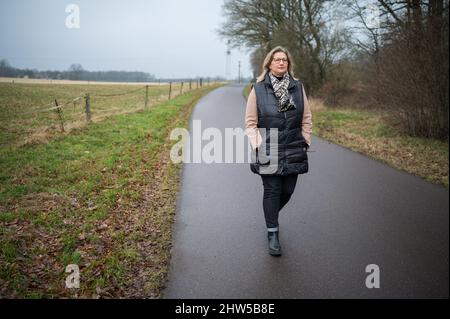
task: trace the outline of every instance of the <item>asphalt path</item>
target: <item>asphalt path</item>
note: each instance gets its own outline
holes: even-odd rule
[[[420,178],[393,168],[345,148],[314,136],[309,154],[310,172],[300,175],[292,198],[280,213],[280,240],[283,250],[282,257],[271,257],[267,251],[267,237],[262,208],[263,185],[260,177],[251,172],[248,164],[212,163],[185,163],[182,172],[182,181],[177,203],[177,213],[174,228],[174,243],[168,281],[163,294],[164,298],[410,298],[449,298],[449,193],[446,188],[429,183]],[[199,101],[194,110],[191,120],[201,120],[201,128],[214,127],[221,129],[243,127],[246,102],[242,94],[243,85],[234,84],[214,90]],[[367,288],[366,277],[375,275],[372,269],[365,269],[369,265],[376,265],[379,270],[379,288]]]

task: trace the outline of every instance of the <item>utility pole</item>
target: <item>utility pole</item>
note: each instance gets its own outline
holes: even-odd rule
[[[226,68],[225,72],[226,72],[225,76],[227,80],[230,78],[230,60],[231,54],[230,45],[230,41],[229,39],[227,43],[226,60]]]
[[[241,66],[241,61],[239,61],[238,66],[238,82],[240,85],[241,81],[241,70],[240,72]]]

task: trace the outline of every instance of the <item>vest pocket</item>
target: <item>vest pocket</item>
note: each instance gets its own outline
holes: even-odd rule
[[[307,147],[302,145],[303,146],[297,147],[294,149],[289,149],[287,154],[286,155],[286,159],[287,163],[291,164],[296,163],[301,163],[305,161],[307,161]]]
[[[270,165],[270,159],[267,159],[269,158],[263,156],[261,160],[260,159],[259,152],[259,148],[257,148],[256,151],[256,163],[262,166]]]

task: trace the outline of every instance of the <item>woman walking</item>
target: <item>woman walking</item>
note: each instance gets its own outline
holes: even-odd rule
[[[250,165],[252,172],[260,175],[264,189],[263,200],[263,207],[268,236],[269,255],[281,256],[281,246],[279,240],[279,227],[278,220],[279,212],[288,202],[295,189],[298,175],[308,173],[308,163],[307,150],[311,143],[312,117],[308,101],[302,83],[294,78],[292,60],[289,52],[285,48],[277,46],[268,53],[263,63],[262,70],[248,97],[245,119],[246,132],[250,141],[255,159]],[[277,130],[279,137],[275,141],[269,130]],[[275,167],[271,164],[276,163]]]

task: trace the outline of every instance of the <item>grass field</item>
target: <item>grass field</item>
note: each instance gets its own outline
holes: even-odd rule
[[[369,110],[350,108],[334,108],[326,107],[320,100],[309,97],[313,119],[313,134],[337,144],[341,145],[385,163],[396,168],[421,177],[431,182],[449,187],[449,173],[448,169],[449,157],[449,150],[448,141],[442,141],[408,136],[400,133],[393,121],[393,115],[385,110]],[[243,91],[246,97],[249,93],[249,86]]]
[[[167,139],[173,127],[186,127],[193,107],[200,97],[217,86],[210,86],[188,92],[169,101],[159,102],[144,110],[142,92],[127,98],[105,101],[93,99],[93,109],[104,110],[109,116],[103,120],[75,128],[68,134],[52,134],[48,143],[28,143],[18,146],[23,134],[29,134],[33,129],[49,125],[53,119],[46,116],[24,119],[15,115],[20,111],[28,111],[35,105],[46,104],[50,95],[63,100],[82,94],[85,90],[84,86],[50,86],[1,84],[0,93],[2,112],[2,146],[0,156],[0,297],[46,298],[65,297],[76,298],[123,297],[158,298],[165,281],[170,254],[172,228],[181,164],[174,164],[168,159],[170,147],[176,142]],[[80,289],[65,288],[65,266],[73,263],[80,267]],[[90,93],[118,93],[131,87],[90,86]],[[129,114],[113,114],[109,108],[127,110]],[[75,118],[77,111],[67,112],[67,116]],[[4,126],[10,130],[4,133]]]
[[[0,146],[17,146],[36,143],[45,142],[57,135],[61,134],[60,119],[55,111],[44,111],[55,106],[55,100],[62,106],[64,132],[68,133],[73,129],[86,125],[85,102],[85,94],[89,92],[92,117],[92,121],[96,122],[101,121],[114,114],[122,114],[135,112],[144,108],[145,102],[145,85],[125,85],[115,84],[111,85],[95,84],[36,84],[0,83]],[[148,92],[148,107],[168,99],[169,85],[151,85]],[[172,86],[171,99],[181,93],[181,83],[174,83]],[[189,83],[184,83],[183,92],[189,91]],[[192,82],[192,89],[196,89],[196,84]],[[74,102],[69,102],[78,97],[81,98]]]

